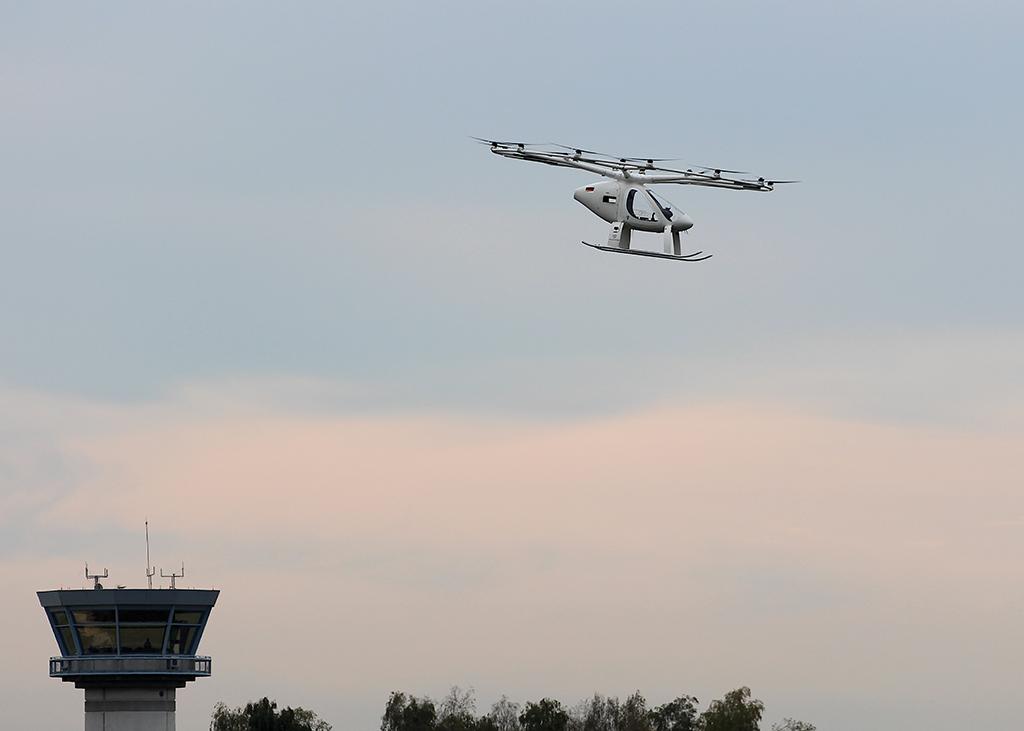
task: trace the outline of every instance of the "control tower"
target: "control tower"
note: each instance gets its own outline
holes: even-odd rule
[[[97,578],[93,589],[39,591],[38,597],[53,631],[61,655],[50,659],[49,674],[85,691],[85,731],[175,731],[176,690],[195,678],[210,676],[212,659],[196,654],[209,615],[220,591],[175,588],[161,589],[104,589]]]

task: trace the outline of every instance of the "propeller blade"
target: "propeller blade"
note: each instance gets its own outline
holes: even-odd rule
[[[803,181],[798,180],[771,180],[766,182],[771,185],[778,184],[782,184],[799,183]]]
[[[549,143],[536,143],[513,141],[504,141],[481,138],[471,135],[470,138],[479,142],[482,144],[486,144],[491,146],[514,147],[536,146],[548,144]]]
[[[617,159],[635,162],[652,164],[658,162],[679,161],[681,158],[661,158],[639,157],[626,157]]]
[[[630,157],[619,156],[592,150],[555,143],[555,146],[568,150],[570,150],[579,155],[586,154],[598,155],[622,162],[646,163],[652,165],[656,162],[678,161],[680,158]]]
[[[745,171],[731,170],[723,168],[713,166],[697,165],[693,166],[699,168],[706,170],[711,170],[718,174],[722,173],[739,174],[749,174],[749,171]]]
[[[572,151],[578,155],[583,154],[587,154],[600,155],[606,157],[620,159],[616,156],[601,152],[577,147],[554,143],[554,146]]]

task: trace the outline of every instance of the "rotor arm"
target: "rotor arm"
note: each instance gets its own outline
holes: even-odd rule
[[[680,175],[649,175],[644,177],[644,182],[648,184],[668,184],[689,185],[738,190],[744,190],[764,192],[769,192],[773,190],[771,183],[763,179],[753,180],[734,179],[722,177],[714,177],[696,173]]]
[[[604,176],[613,177],[617,179],[624,179],[629,176],[627,172],[615,170],[590,163],[580,160],[575,160],[569,159],[570,164],[569,167],[580,169]]]
[[[624,179],[627,174],[623,171],[615,169],[607,162],[586,160],[567,154],[533,150],[497,147],[491,150],[494,154],[511,159],[516,159],[534,162],[560,167],[574,168],[617,179]]]
[[[800,182],[795,180],[766,180],[763,176],[755,179],[735,177],[746,174],[733,170],[700,167],[686,170],[658,165],[664,159],[617,158],[590,150],[561,145],[495,141],[482,138],[473,138],[481,143],[489,145],[492,153],[503,157],[540,163],[552,166],[579,169],[620,181],[635,180],[644,184],[667,184],[690,185],[726,189],[771,192],[776,184]]]

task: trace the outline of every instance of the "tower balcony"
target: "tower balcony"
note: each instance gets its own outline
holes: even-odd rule
[[[86,676],[126,677],[133,676],[156,676],[189,680],[199,677],[206,677],[211,675],[211,658],[206,656],[171,657],[163,655],[132,655],[134,656],[51,657],[49,663],[49,675],[56,678],[77,680]]]

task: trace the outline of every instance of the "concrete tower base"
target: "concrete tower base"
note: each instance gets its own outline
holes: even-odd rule
[[[119,688],[115,687],[99,688],[86,687],[85,692],[85,731],[175,731],[175,687],[160,688],[152,687]]]

